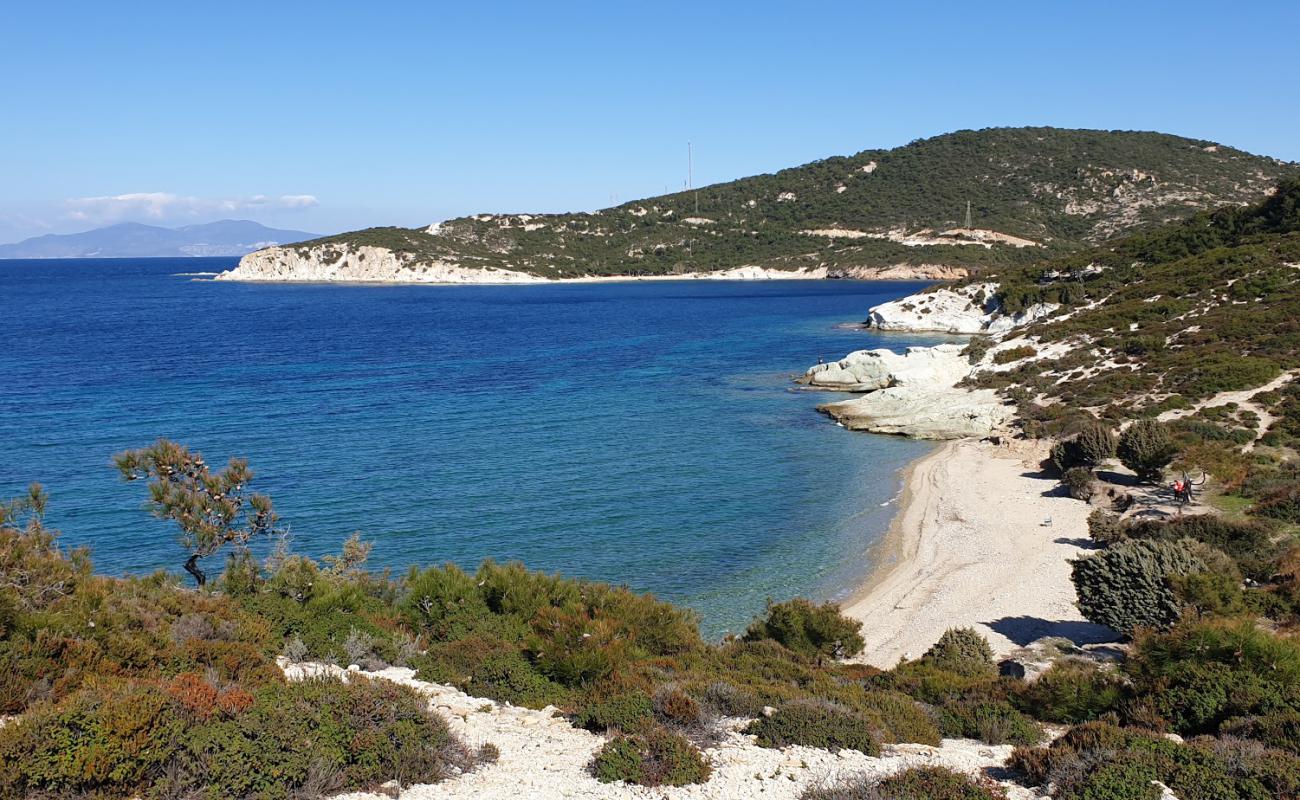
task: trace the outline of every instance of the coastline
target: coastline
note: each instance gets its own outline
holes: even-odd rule
[[[1037,477],[1040,446],[1017,441],[1002,446],[963,438],[945,443],[907,467],[898,511],[886,534],[867,552],[872,562],[868,575],[841,606],[843,614],[863,622],[864,654],[853,660],[891,669],[902,658],[918,658],[950,627],[973,627],[987,638],[997,658],[1004,658],[1043,637],[1063,636],[1080,645],[1114,640],[1114,632],[1086,621],[1076,607],[1069,560],[1089,552],[1085,529],[1090,506],[1055,492],[1055,482]]]

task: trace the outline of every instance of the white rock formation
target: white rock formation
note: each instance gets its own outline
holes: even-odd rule
[[[917,388],[926,387],[951,387],[971,372],[971,366],[965,357],[960,355],[961,345],[947,344],[930,347],[910,347],[902,355],[886,348],[856,351],[836,362],[816,365],[808,370],[802,382],[812,386],[858,392],[870,392],[894,386]]]
[[[345,678],[360,674],[410,686],[428,697],[430,707],[447,721],[452,732],[472,747],[491,742],[499,748],[500,760],[436,784],[402,787],[399,800],[561,800],[570,798],[624,800],[732,800],[739,798],[766,798],[770,800],[796,800],[807,787],[859,776],[883,777],[913,766],[943,766],[972,775],[991,767],[1003,766],[1011,754],[1012,746],[992,746],[969,740],[945,740],[940,748],[914,744],[886,745],[880,758],[845,749],[839,753],[797,746],[777,750],[756,746],[754,738],[737,732],[748,720],[729,719],[719,742],[703,751],[713,773],[705,784],[651,789],[622,783],[600,784],[587,769],[606,737],[576,728],[552,709],[531,710],[466,695],[453,687],[416,680],[411,669],[390,668],[377,672],[349,673],[341,668],[314,664],[290,664],[280,661],[290,681],[324,673]],[[349,800],[388,800],[389,794],[355,793],[335,796]],[[1034,792],[1007,784],[1013,800],[1038,798]]]
[[[958,334],[1001,334],[1055,312],[1060,306],[1053,304],[1038,304],[1016,314],[1006,314],[991,298],[997,287],[989,282],[953,288],[944,288],[916,294],[876,306],[869,310],[869,325],[881,330],[892,331],[934,331]]]
[[[325,245],[302,250],[290,247],[276,247],[258,251],[244,256],[236,268],[216,275],[215,280],[285,282],[423,283],[437,284],[513,284],[546,282],[543,278],[518,271],[467,267],[452,262],[415,263],[412,257],[383,248],[369,246],[355,247]]]
[[[820,409],[850,429],[903,435],[925,439],[946,439],[987,436],[1008,422],[1014,413],[992,389],[971,390],[955,386],[973,370],[959,345],[948,344],[932,347],[911,347],[902,355],[886,349],[853,352],[838,362],[815,365],[799,381],[814,387],[866,393],[862,397],[821,405]]]
[[[583,276],[559,279],[550,279],[516,270],[465,266],[451,261],[417,262],[409,255],[373,246],[352,247],[337,245],[325,245],[308,248],[273,247],[244,256],[235,268],[216,275],[215,280],[258,282],[329,282],[441,284],[534,284],[538,283],[655,280],[791,280],[838,278],[870,280],[950,280],[962,278],[967,274],[964,268],[939,265],[898,265],[882,267],[810,267],[787,270],[751,265],[716,271],[646,276]]]

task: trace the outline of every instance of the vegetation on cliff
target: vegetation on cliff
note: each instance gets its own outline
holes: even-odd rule
[[[1165,222],[1223,204],[1253,202],[1279,179],[1300,173],[1299,167],[1208,142],[1155,133],[1044,128],[1003,128],[945,134],[890,150],[868,150],[849,157],[834,157],[786,170],[637,201],[591,213],[477,215],[442,222],[433,233],[426,229],[370,228],[293,245],[290,249],[330,262],[346,250],[371,245],[401,254],[413,267],[440,261],[471,267],[511,269],[548,277],[591,275],[660,275],[688,271],[711,271],[749,265],[789,270],[824,267],[833,273],[860,267],[937,264],[980,269],[1032,264],[1048,255],[1069,253],[1132,228]],[[1019,237],[1039,247],[981,240],[979,232],[962,230],[969,201],[973,228]]]

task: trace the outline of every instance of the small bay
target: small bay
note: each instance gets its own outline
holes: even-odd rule
[[[899,438],[847,433],[813,410],[835,395],[798,391],[790,379],[811,364],[863,348],[938,343],[942,336],[883,334],[836,326],[863,317],[870,306],[911,293],[922,283],[826,281],[728,282],[702,281],[508,286],[391,286],[238,284],[200,280],[179,273],[214,272],[234,266],[235,259],[0,261],[4,321],[0,342],[0,495],[12,497],[37,480],[51,492],[49,524],[64,531],[63,544],[90,546],[98,571],[117,574],[180,569],[172,528],[143,512],[144,487],[121,482],[109,463],[113,453],[167,436],[201,451],[214,464],[245,455],[257,474],[254,488],[271,494],[299,553],[333,553],[353,530],[375,544],[370,565],[397,569],[451,561],[472,569],[481,559],[521,560],[533,568],[619,583],[697,608],[708,635],[739,631],[769,597],[839,597],[866,573],[865,551],[889,526],[902,468],[931,445]]]

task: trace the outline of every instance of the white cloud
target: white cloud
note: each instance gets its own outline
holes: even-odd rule
[[[106,196],[73,198],[66,201],[68,218],[83,222],[106,223],[138,219],[159,220],[194,218],[211,215],[215,213],[228,214],[256,210],[300,210],[320,205],[316,197],[304,194],[274,197],[259,195],[244,198],[224,199],[205,198],[162,192],[145,192]]]

